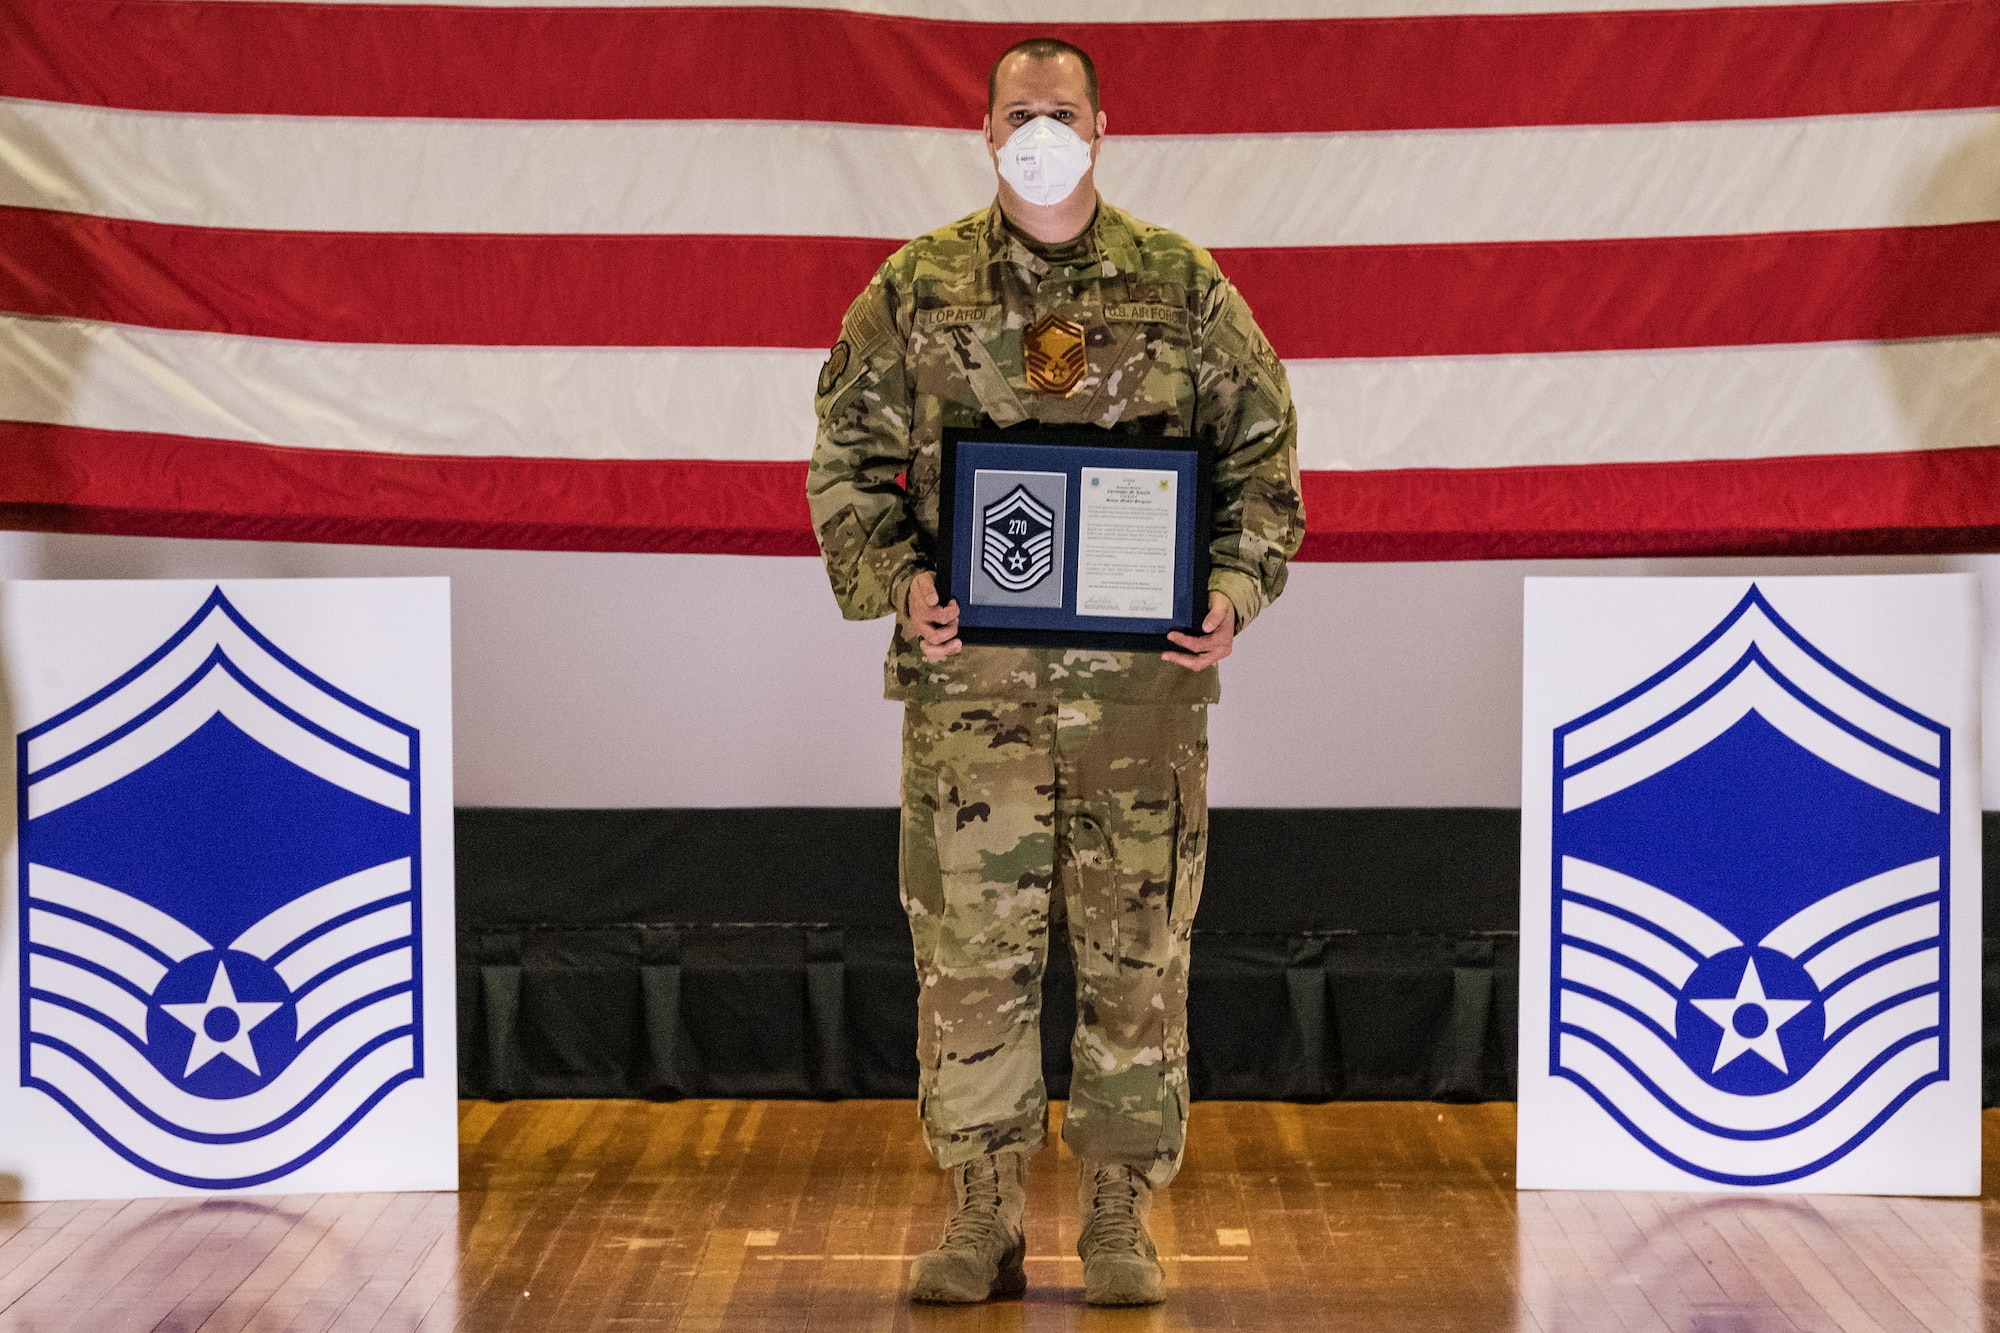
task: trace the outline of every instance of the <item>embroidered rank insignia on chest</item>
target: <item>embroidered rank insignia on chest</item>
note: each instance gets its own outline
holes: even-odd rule
[[[1048,396],[1063,397],[1073,392],[1081,381],[1087,366],[1084,327],[1076,321],[1050,314],[1023,330],[1023,350],[1024,368],[1029,385],[1034,391]]]

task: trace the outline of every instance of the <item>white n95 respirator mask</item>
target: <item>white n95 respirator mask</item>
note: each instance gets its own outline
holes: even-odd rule
[[[1091,147],[1065,124],[1043,115],[1020,125],[997,151],[998,173],[1024,200],[1041,206],[1053,205],[1068,197],[1091,167]]]

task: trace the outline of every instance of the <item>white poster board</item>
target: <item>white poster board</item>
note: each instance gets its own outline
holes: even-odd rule
[[[0,936],[0,1196],[24,1199],[453,1189],[457,1187],[449,588],[444,579],[0,583],[0,709],[12,746]]]
[[[1979,1193],[1981,904],[1977,594],[1971,575],[1741,579],[1529,579],[1526,585],[1518,1184],[1523,1188],[1793,1191],[1962,1195]]]

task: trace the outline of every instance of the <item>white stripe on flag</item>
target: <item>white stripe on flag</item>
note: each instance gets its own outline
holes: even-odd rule
[[[0,315],[0,418],[309,447],[447,455],[766,460],[807,458],[812,445],[812,386],[825,355],[817,351],[686,348],[485,348],[311,343]],[[1883,452],[2000,444],[2000,335],[1878,344],[1845,343],[1571,354],[1297,361],[1287,363],[1301,424],[1301,464],[1312,470],[1664,461]]]
[[[163,114],[0,99],[0,203],[198,226],[329,231],[815,235],[902,238],[932,229],[989,201],[994,181],[976,132],[809,123],[478,121]],[[2000,110],[1730,122],[1330,134],[1109,138],[1100,173],[1106,197],[1139,216],[1217,247],[1436,243],[1743,233],[1952,223],[2000,219]]]
[[[1440,468],[1744,458],[1886,452],[2000,444],[2000,336],[1869,344],[1843,343],[1534,355],[1299,361],[1287,362],[1301,421],[1301,466],[1314,469]]]
[[[489,348],[324,344],[157,330],[91,322],[0,317],[0,418],[320,448],[419,454],[615,458],[805,459],[811,450],[813,390],[823,351],[653,348]]]

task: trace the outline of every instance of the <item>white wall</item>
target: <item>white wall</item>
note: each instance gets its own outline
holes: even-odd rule
[[[581,806],[886,805],[895,803],[898,710],[879,696],[887,622],[841,622],[815,560],[372,548],[0,533],[0,578],[179,578],[446,575],[453,579],[458,801],[471,805]],[[1213,713],[1213,802],[1230,806],[1518,805],[1521,581],[1525,574],[1861,573],[1975,569],[1984,572],[1989,622],[2000,607],[2000,557],[1956,558],[1455,563],[1295,566],[1290,590],[1245,636],[1224,671],[1224,704]],[[1984,766],[1989,805],[2000,806],[2000,744],[1989,739]],[[2000,698],[2000,649],[1987,650],[1987,696]]]

